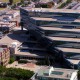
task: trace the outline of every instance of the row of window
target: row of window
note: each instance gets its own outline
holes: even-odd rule
[[[46,15],[59,15],[68,16],[75,17],[79,17],[80,15],[79,13],[64,13],[66,14],[59,12],[48,12],[50,11],[44,12],[28,12],[27,10],[21,9],[20,8],[20,12],[24,14],[24,15],[27,14],[28,15],[29,13],[29,16],[33,16],[45,14]]]
[[[36,78],[39,80],[70,80],[68,79],[64,79],[56,78],[44,77],[42,77],[40,76]]]

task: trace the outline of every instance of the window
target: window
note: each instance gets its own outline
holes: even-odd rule
[[[42,80],[48,80],[48,78],[42,77]]]
[[[62,75],[64,73],[62,72],[56,71],[52,71],[52,74],[57,75]]]

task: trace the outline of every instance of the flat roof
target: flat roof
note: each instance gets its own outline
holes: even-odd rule
[[[37,20],[48,21],[57,21],[57,19],[52,18],[48,18],[36,17],[31,17],[32,19]]]
[[[26,38],[24,36],[22,39],[22,36],[18,34],[14,34],[13,33],[9,34],[0,39],[0,44],[5,44],[5,43],[9,45],[14,42],[17,42],[21,44],[22,42],[26,41]]]
[[[63,43],[65,44],[57,45],[57,47],[71,48],[80,49],[80,43]]]
[[[67,48],[59,47],[55,47],[58,49],[64,52],[75,53],[80,53],[80,49],[71,48]]]
[[[24,9],[30,12],[47,12],[60,13],[76,13],[80,14],[80,10],[76,10],[68,9],[57,9],[45,8],[30,8],[24,7],[21,9]]]
[[[0,22],[0,26],[2,23],[2,25],[6,24],[9,25],[11,23],[7,22]]]
[[[35,57],[39,58],[37,57],[41,58],[39,57],[44,58],[45,57],[47,53],[43,51],[39,52],[41,51],[34,51],[30,52],[29,50],[17,50],[15,54],[17,56],[21,56],[30,57],[34,57],[37,58]]]
[[[1,39],[0,40],[0,44],[4,44],[5,43],[9,45],[11,45],[11,43],[16,42],[20,45],[17,46],[19,46],[23,43],[21,42],[26,42],[27,40],[27,36],[23,37],[21,35],[23,34],[16,34],[10,33],[12,34],[9,34],[5,36]],[[16,51],[15,55],[22,56],[36,57],[42,57],[40,58],[45,57],[46,53],[47,55],[46,51],[40,51],[42,52],[38,51],[35,51],[31,52],[27,49],[28,50],[20,50],[16,49]]]
[[[78,38],[70,38],[58,37],[47,37],[50,39],[54,41],[60,41],[73,42],[80,42],[80,39]]]
[[[16,23],[0,23],[0,27],[13,27],[11,26],[16,25]]]
[[[53,70],[52,70],[50,75],[49,76],[44,74],[45,71],[48,71],[48,69],[51,67],[48,66],[40,68],[38,72],[37,71],[37,76],[40,76],[52,78],[57,78],[61,79],[59,78],[64,79],[70,79],[72,75],[73,72],[77,72],[77,70],[71,69],[58,68],[53,68]],[[50,72],[46,72],[48,73]],[[68,75],[69,75],[69,76],[68,77]]]
[[[6,16],[8,14],[13,14],[20,11],[16,10],[8,10],[10,11],[6,12]]]
[[[80,60],[68,59],[67,60],[74,64],[78,64],[80,61]]]
[[[80,19],[75,19],[74,22],[80,22]]]
[[[76,19],[72,21],[68,20],[63,19],[65,20],[59,20],[55,18],[48,18],[36,17],[30,17],[35,20],[48,21],[52,21],[63,22],[67,22],[65,23],[70,22],[68,23],[75,22],[80,22],[80,19]]]
[[[80,32],[80,29],[73,29],[75,28],[70,29],[66,28],[62,28],[51,26],[53,27],[38,27],[44,30],[49,30],[53,31],[51,30],[56,31],[63,31],[76,32]]]

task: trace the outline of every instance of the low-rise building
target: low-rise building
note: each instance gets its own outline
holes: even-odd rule
[[[10,59],[10,51],[8,46],[4,44],[0,44],[0,65],[5,66],[7,65]]]
[[[39,69],[38,72],[35,73],[31,79],[32,80],[78,80],[77,77],[77,70],[71,69],[55,68],[51,67],[43,67]]]
[[[13,10],[8,12],[7,11],[6,15],[11,16],[13,17],[11,18],[14,18],[18,16],[19,15],[19,11]]]
[[[17,26],[16,25],[15,23],[4,22],[0,22],[0,30],[3,34],[4,33],[14,30],[12,29]]]

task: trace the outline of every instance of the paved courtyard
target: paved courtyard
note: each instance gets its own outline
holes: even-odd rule
[[[37,65],[33,63],[31,63],[21,64],[16,61],[14,63],[10,64],[9,64],[5,67],[9,68],[13,67],[14,68],[19,68],[29,70],[36,72],[38,72],[36,71],[42,67]]]

